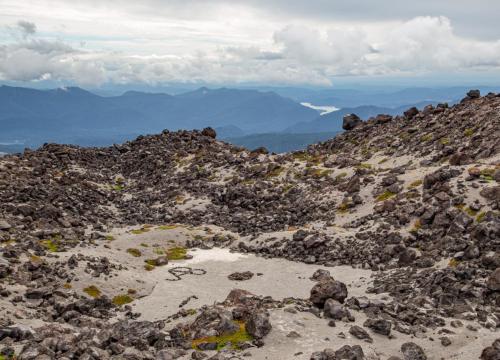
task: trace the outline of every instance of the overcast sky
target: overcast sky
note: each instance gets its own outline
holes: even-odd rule
[[[426,77],[439,76],[455,80],[461,76],[500,79],[500,0],[352,0],[348,1],[326,0],[48,0],[0,0],[0,81],[24,82],[28,85],[47,82],[95,87],[107,84],[139,84],[162,85],[173,83],[237,84],[252,83],[275,85],[335,85],[336,79]]]

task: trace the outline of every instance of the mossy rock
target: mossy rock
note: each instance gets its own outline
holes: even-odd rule
[[[196,350],[200,350],[200,345],[205,344],[216,344],[216,350],[220,351],[228,347],[233,350],[239,350],[242,343],[254,340],[252,337],[246,330],[245,323],[240,321],[237,322],[235,321],[239,328],[236,332],[232,333],[223,334],[219,336],[213,336],[192,340],[192,348]]]

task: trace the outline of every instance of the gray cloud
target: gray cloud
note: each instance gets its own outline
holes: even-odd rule
[[[273,18],[279,18],[291,21],[303,19],[307,20],[327,22],[350,21],[361,22],[406,21],[418,16],[444,16],[450,19],[454,25],[458,35],[490,40],[495,39],[500,39],[500,26],[498,26],[498,14],[500,14],[500,1],[494,0],[424,0],[414,1],[390,0],[313,0],[309,1],[297,0],[214,0],[207,1],[197,0],[143,0],[139,2],[134,0],[109,0],[106,2],[110,8],[118,8],[128,11],[146,14],[152,16],[169,15],[174,13],[178,16],[190,19],[209,18],[222,12],[227,8],[236,6],[245,7],[259,13],[262,17],[262,21]],[[82,0],[81,2],[102,6],[102,1],[94,0]]]
[[[22,20],[19,20],[17,24],[18,27],[21,31],[24,37],[31,36],[29,35],[34,35],[36,32],[36,24],[34,23]]]

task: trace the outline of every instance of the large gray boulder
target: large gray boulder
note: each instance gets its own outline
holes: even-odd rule
[[[427,357],[424,352],[422,348],[418,345],[412,342],[406,342],[408,343],[404,343],[401,347],[401,351],[403,355],[404,360],[427,360]]]
[[[269,313],[262,311],[256,311],[251,315],[246,323],[246,329],[249,334],[254,338],[261,339],[268,335],[272,328],[269,318]]]

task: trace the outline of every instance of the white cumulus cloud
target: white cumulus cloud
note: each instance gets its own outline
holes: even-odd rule
[[[94,47],[91,39],[79,38],[73,41],[46,36],[33,22],[21,21],[17,23],[18,34],[0,45],[0,80],[19,81],[41,81],[48,80],[96,86],[106,83],[126,84],[131,83],[162,84],[176,82],[238,83],[300,84],[329,85],[335,76],[419,74],[438,72],[482,71],[500,71],[500,41],[469,39],[456,35],[449,19],[445,17],[416,17],[405,22],[391,22],[383,25],[336,25],[319,27],[303,24],[286,25],[269,33],[267,39],[259,45],[242,43],[237,36],[233,42],[207,44],[202,48],[180,48],[175,40],[176,52],[171,52],[167,46],[149,53],[143,49],[138,53],[134,53],[134,40],[121,39],[109,39],[108,43],[121,45],[121,51],[114,50],[112,45],[105,48]]]

